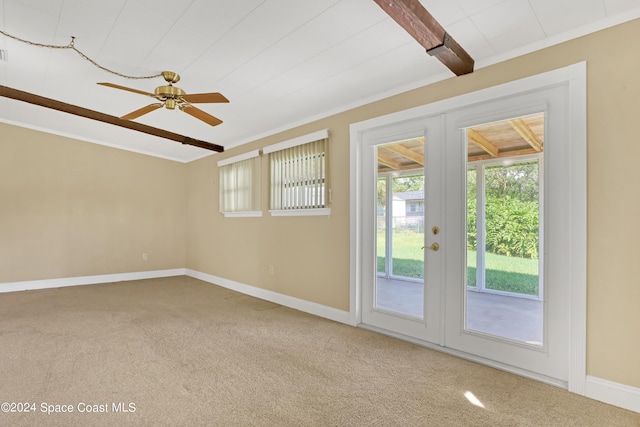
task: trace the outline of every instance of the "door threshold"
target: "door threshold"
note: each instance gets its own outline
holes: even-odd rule
[[[409,336],[374,326],[360,323],[357,327],[417,345],[428,349],[433,350],[466,360],[477,363],[520,376],[560,388],[568,390],[568,382],[506,364],[482,357],[422,340]]]

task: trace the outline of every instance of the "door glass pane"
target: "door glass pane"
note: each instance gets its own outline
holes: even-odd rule
[[[539,258],[542,232],[540,217],[541,207],[541,155],[544,143],[544,113],[505,121],[486,124],[467,129],[468,155],[467,166],[467,256],[466,329],[539,346],[543,344],[543,321],[542,284]]]
[[[486,289],[539,297],[538,252],[539,244],[538,161],[509,165],[491,166],[485,168],[485,256]]]
[[[374,308],[414,317],[422,318],[424,313],[424,169],[424,138],[414,138],[376,146],[378,165],[376,181],[377,185],[377,241],[376,246],[377,272]]]
[[[422,248],[424,244],[424,173],[413,175],[404,175],[392,179],[392,210],[393,214],[392,233],[392,270],[390,276],[396,277],[400,279],[417,279],[422,280],[424,276],[424,253]]]

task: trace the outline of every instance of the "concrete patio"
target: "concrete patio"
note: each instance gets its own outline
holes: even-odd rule
[[[472,291],[467,291],[467,329],[532,344],[542,344],[543,334],[543,301]],[[377,307],[390,311],[423,318],[424,287],[422,283],[377,277],[376,295]]]

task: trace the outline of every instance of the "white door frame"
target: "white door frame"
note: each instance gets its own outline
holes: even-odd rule
[[[363,134],[370,129],[395,124],[412,119],[455,111],[460,108],[522,93],[563,84],[569,85],[569,97],[570,137],[568,142],[570,154],[570,190],[568,196],[571,201],[570,225],[571,269],[570,286],[571,292],[568,391],[585,395],[586,375],[586,61],[559,69],[414,108],[352,124],[350,129],[350,322],[359,326],[362,319],[361,295],[362,289],[362,276],[363,236],[361,220],[363,216],[363,185],[360,164],[363,155],[362,150]],[[537,379],[546,380],[499,363],[452,350],[437,347],[444,351]],[[417,342],[432,347],[428,343]]]

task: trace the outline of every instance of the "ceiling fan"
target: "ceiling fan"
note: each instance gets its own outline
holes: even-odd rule
[[[145,95],[155,98],[161,102],[148,105],[123,116],[121,118],[127,120],[132,120],[164,106],[168,109],[173,110],[177,107],[182,111],[214,127],[223,121],[190,104],[197,103],[229,103],[228,99],[219,93],[186,94],[183,90],[173,85],[179,81],[180,77],[176,72],[165,71],[161,73],[167,84],[156,88],[154,93],[150,93],[110,83],[100,82],[97,84],[105,86]]]

